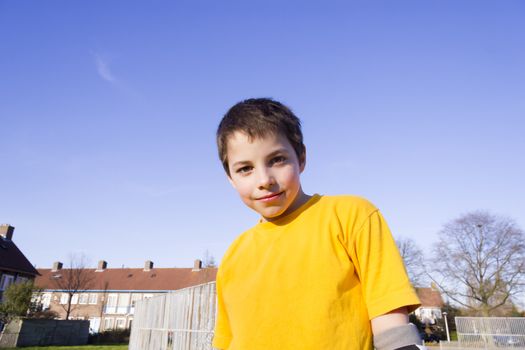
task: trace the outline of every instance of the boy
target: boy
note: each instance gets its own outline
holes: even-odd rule
[[[245,350],[268,349],[322,349],[333,350],[346,349],[359,350],[376,348],[380,350],[403,349],[418,349],[421,342],[416,328],[408,322],[407,313],[418,307],[419,301],[408,279],[400,256],[385,221],[377,209],[369,202],[359,197],[306,195],[301,188],[300,176],[306,165],[306,150],[303,142],[299,119],[285,105],[270,99],[250,99],[234,105],[222,119],[217,132],[219,155],[229,180],[246,205],[261,215],[260,222],[237,238],[227,251],[220,265],[217,277],[218,310],[213,346],[218,349]]]

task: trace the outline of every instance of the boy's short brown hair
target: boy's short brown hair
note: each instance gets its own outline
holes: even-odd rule
[[[288,107],[277,101],[267,98],[252,98],[240,102],[231,107],[220,122],[217,132],[217,142],[219,157],[228,176],[230,176],[227,155],[227,145],[228,139],[234,132],[239,131],[244,133],[251,138],[264,137],[270,134],[280,134],[285,136],[293,147],[300,162],[304,159],[305,149],[300,121]]]

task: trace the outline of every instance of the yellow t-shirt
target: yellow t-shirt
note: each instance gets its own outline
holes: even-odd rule
[[[391,234],[382,216],[373,205],[364,199],[352,196],[323,196],[315,195],[299,209],[277,221],[260,223],[237,238],[227,251],[220,265],[217,277],[218,309],[213,346],[220,349],[239,350],[300,349],[355,350],[372,349],[371,319],[403,306],[409,306],[409,312],[419,306],[419,300],[409,281],[403,263]]]

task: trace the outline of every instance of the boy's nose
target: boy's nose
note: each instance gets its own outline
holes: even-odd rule
[[[267,169],[262,169],[259,173],[258,181],[258,185],[259,189],[267,189],[274,185],[275,183],[275,179],[272,173]]]

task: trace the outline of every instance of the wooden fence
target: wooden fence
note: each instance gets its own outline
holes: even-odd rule
[[[204,284],[172,292],[156,297],[137,302],[130,337],[129,350],[211,350],[216,309],[216,298],[215,281]]]

